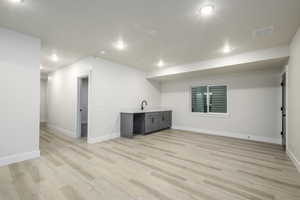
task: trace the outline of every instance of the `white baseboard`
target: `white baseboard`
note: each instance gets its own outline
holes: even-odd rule
[[[103,136],[92,138],[88,138],[88,142],[89,144],[93,144],[109,140],[110,140],[121,136],[120,135],[119,133],[114,133],[112,134],[108,134]]]
[[[184,130],[188,131],[195,132],[212,135],[224,136],[229,137],[243,139],[255,141],[270,143],[277,144],[281,144],[281,138],[271,138],[245,134],[229,132],[218,131],[206,130],[196,128],[177,126],[173,126],[172,129]]]
[[[77,136],[75,132],[62,128],[52,124],[47,123],[46,126],[48,129],[54,132],[57,132],[73,138],[77,138]]]
[[[3,166],[19,162],[36,158],[40,157],[40,151],[38,150],[36,151],[28,152],[12,155],[0,158],[0,167]]]
[[[296,167],[299,173],[300,173],[300,162],[292,152],[288,149],[287,150],[287,154],[292,161]]]

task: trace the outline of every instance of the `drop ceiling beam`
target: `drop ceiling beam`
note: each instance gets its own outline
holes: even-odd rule
[[[237,65],[247,64],[252,63],[271,60],[276,59],[285,58],[289,58],[289,46],[284,46],[282,47],[273,48],[267,49],[259,50],[221,58],[208,60],[203,61],[186,65],[175,66],[156,70],[149,72],[147,78],[152,79],[162,78],[166,76],[179,75],[179,74],[188,73],[206,70],[230,67]]]

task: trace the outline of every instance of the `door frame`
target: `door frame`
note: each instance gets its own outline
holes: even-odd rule
[[[285,100],[286,106],[285,104],[286,108],[286,118],[285,116],[286,122],[286,139],[285,137],[286,141],[286,151],[288,152],[289,147],[288,146],[289,143],[287,142],[289,141],[288,136],[289,136],[288,131],[288,106],[289,108],[288,103],[288,95],[289,97],[288,88],[288,65],[286,65],[282,71],[280,75],[280,83],[281,85],[283,75],[285,74]],[[280,117],[282,123],[282,112],[280,112]],[[281,95],[280,97],[282,102],[282,95],[283,95],[281,91]],[[282,88],[280,88],[281,90],[282,92]]]
[[[88,103],[87,118],[88,116],[87,123],[87,141],[89,140],[90,134],[90,119],[91,111],[90,107],[91,99],[91,71],[86,72],[88,73],[84,73],[78,76],[77,77],[76,82],[77,88],[76,95],[77,93],[76,104],[75,112],[76,114],[76,118],[75,123],[76,121],[75,127],[76,133],[76,137],[79,138],[81,137],[81,120],[80,105],[81,83],[82,79],[84,78],[88,78]]]

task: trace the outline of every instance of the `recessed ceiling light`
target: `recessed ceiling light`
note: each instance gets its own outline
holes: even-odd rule
[[[103,50],[99,52],[103,55],[107,53]]]
[[[214,13],[215,7],[212,5],[207,5],[202,7],[197,11],[198,16],[199,15],[204,16],[210,16]]]
[[[23,0],[9,0],[13,3],[23,3],[25,1]]]
[[[59,61],[59,57],[55,54],[52,54],[51,59],[53,62],[58,62]]]
[[[163,60],[159,60],[159,62],[157,64],[158,67],[164,67],[165,65],[164,61]]]
[[[125,42],[124,41],[120,39],[121,40],[119,40],[113,44],[116,49],[121,50],[125,50],[127,46]]]
[[[233,48],[228,45],[225,45],[223,49],[223,53],[227,54],[228,53],[232,52],[233,49],[231,49]]]

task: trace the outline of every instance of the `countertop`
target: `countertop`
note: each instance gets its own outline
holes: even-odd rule
[[[136,114],[141,113],[146,113],[157,112],[172,111],[171,109],[163,108],[159,108],[147,109],[147,108],[143,110],[139,109],[130,109],[122,111],[121,113],[128,113],[133,114],[138,113]]]

